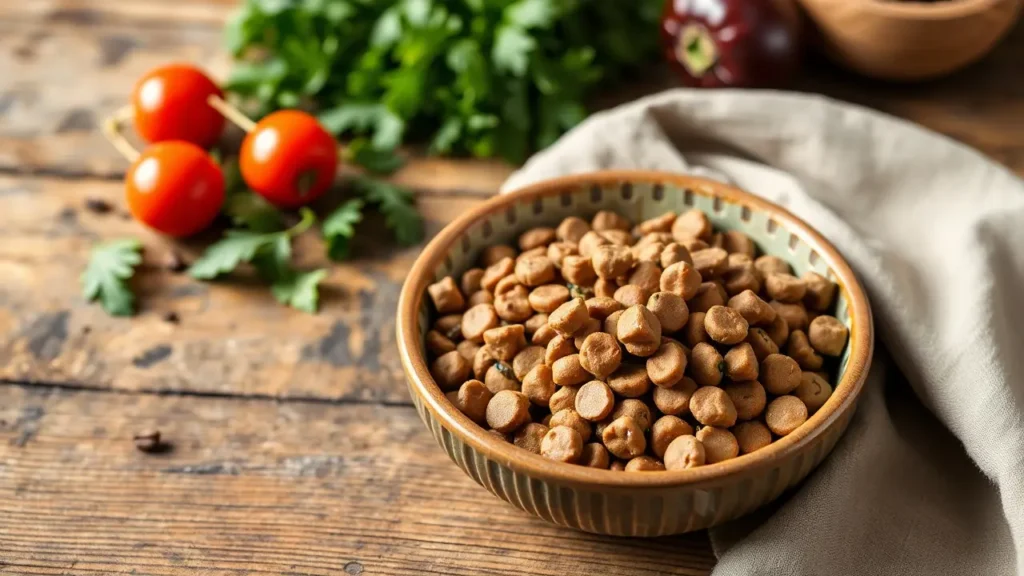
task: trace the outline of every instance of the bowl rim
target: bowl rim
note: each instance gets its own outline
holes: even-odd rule
[[[918,20],[941,20],[961,18],[967,16],[972,16],[1008,3],[1016,3],[1021,0],[951,0],[933,3],[918,1],[907,2],[894,0],[871,0],[865,4],[866,9],[875,13],[895,18]]]
[[[637,170],[609,170],[553,178],[493,197],[461,215],[448,225],[425,247],[412,266],[400,294],[396,324],[396,332],[401,362],[411,389],[442,426],[488,458],[534,478],[575,486],[633,489],[640,488],[699,487],[729,476],[766,468],[807,449],[856,402],[863,388],[873,353],[874,339],[873,321],[867,296],[852,270],[831,243],[800,219],[780,206],[730,185],[699,177],[665,172]],[[623,183],[669,184],[706,197],[718,197],[765,213],[816,251],[833,273],[839,289],[847,298],[850,321],[850,355],[846,371],[825,405],[792,433],[755,452],[725,461],[684,470],[631,474],[557,462],[529,452],[497,438],[463,414],[449,402],[430,374],[426,359],[420,348],[417,324],[427,286],[433,282],[434,273],[463,233],[484,217],[502,213],[513,204],[553,195],[587,186],[604,186]]]

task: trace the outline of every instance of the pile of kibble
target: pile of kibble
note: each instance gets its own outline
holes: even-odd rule
[[[488,246],[480,256],[480,266],[466,271],[458,282],[449,276],[427,288],[438,315],[426,338],[432,375],[452,403],[468,417],[505,441],[553,460],[612,470],[645,471],[684,469],[722,461],[760,449],[795,430],[826,402],[832,392],[828,371],[847,344],[848,329],[829,312],[837,286],[813,271],[796,278],[787,262],[768,254],[758,257],[754,241],[739,231],[715,232],[704,212],[694,209],[677,216],[671,212],[636,225],[610,210],[597,213],[590,222],[569,216],[556,228],[533,228],[518,236],[518,250],[508,245]]]

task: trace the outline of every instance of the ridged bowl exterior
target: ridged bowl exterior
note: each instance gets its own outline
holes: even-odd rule
[[[741,191],[710,180],[650,172],[606,172],[553,180],[493,199],[452,223],[425,249],[408,277],[399,305],[398,340],[411,395],[418,412],[440,446],[464,472],[495,495],[525,511],[559,525],[599,534],[651,537],[704,529],[743,515],[770,502],[805,478],[830,452],[850,422],[870,362],[873,340],[870,310],[862,288],[836,250],[808,226],[779,207]],[[427,284],[470,268],[483,246],[513,240],[518,233],[535,226],[554,225],[567,215],[589,216],[600,209],[616,210],[637,222],[671,210],[680,211],[695,206],[706,211],[717,229],[741,229],[753,238],[761,251],[788,260],[798,275],[810,269],[829,275],[839,286],[835,315],[851,329],[850,343],[840,361],[838,383],[830,400],[798,430],[759,451],[729,461],[685,471],[646,473],[612,472],[553,462],[508,444],[485,432],[450,404],[428,374],[422,338],[429,326],[429,304],[422,294]]]

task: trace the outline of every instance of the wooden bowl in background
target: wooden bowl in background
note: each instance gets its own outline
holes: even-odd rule
[[[1017,21],[1023,0],[943,0],[935,2],[906,2],[899,0],[797,0],[815,25],[826,54],[841,64],[859,73],[880,79],[910,81],[932,78],[947,74],[974,62],[987,54]]]
[[[807,476],[830,452],[850,422],[870,364],[873,347],[872,317],[865,292],[842,257],[820,234],[781,207],[739,189],[702,178],[655,172],[612,171],[558,178],[493,198],[458,218],[439,233],[416,260],[402,290],[397,312],[397,340],[413,403],[440,446],[463,471],[494,494],[525,511],[555,523],[590,532],[624,536],[660,536],[706,528],[744,514],[769,502]],[[429,284],[472,267],[483,248],[496,243],[513,243],[518,234],[534,226],[554,226],[568,215],[589,217],[601,209],[615,210],[636,222],[671,211],[679,212],[695,206],[705,211],[717,229],[739,229],[750,235],[763,253],[775,254],[789,262],[798,276],[811,268],[833,279],[839,287],[834,314],[850,328],[850,340],[840,362],[834,393],[819,411],[792,433],[755,452],[726,461],[687,470],[637,473],[617,472],[555,462],[505,442],[486,432],[452,405],[430,375],[424,345],[425,334],[431,324],[431,307],[424,293]]]

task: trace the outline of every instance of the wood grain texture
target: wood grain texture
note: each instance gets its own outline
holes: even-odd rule
[[[419,248],[400,249],[389,239],[379,220],[364,222],[354,248],[357,259],[343,264],[328,264],[318,232],[308,233],[295,242],[296,266],[304,270],[330,265],[330,274],[321,289],[322,311],[314,316],[286,308],[274,301],[267,287],[243,272],[224,281],[202,283],[166,270],[162,264],[172,249],[190,261],[216,233],[182,245],[150,232],[123,216],[121,183],[98,180],[67,180],[0,177],[0,197],[5,207],[0,239],[0,379],[131,390],[176,391],[281,397],[342,398],[367,401],[402,402],[408,401],[394,339],[394,313],[401,284]],[[95,242],[133,236],[144,241],[144,265],[133,281],[141,306],[136,318],[114,318],[81,298],[78,277]],[[417,200],[433,235],[451,218],[479,202],[477,198],[423,194]],[[118,208],[110,214],[97,214],[83,208],[88,198],[104,199]],[[167,312],[176,312],[181,322],[172,324],[162,319]]]
[[[642,576],[707,574],[713,561],[703,534],[648,540],[608,538],[557,528],[500,502],[459,471],[434,444],[411,407],[362,406],[106,393],[0,386],[0,524],[0,574],[281,574],[304,575],[364,574],[472,576],[510,574],[565,576],[604,574]],[[149,455],[136,451],[130,438],[137,430],[157,427],[174,446],[169,453]]]

